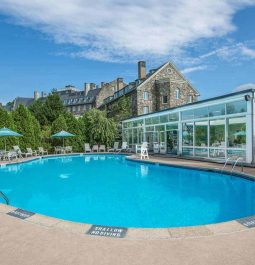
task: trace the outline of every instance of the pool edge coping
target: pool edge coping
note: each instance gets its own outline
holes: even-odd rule
[[[255,227],[249,228],[239,222],[237,222],[245,218],[238,219],[212,224],[194,226],[162,228],[137,228],[127,227],[128,231],[125,237],[120,239],[146,240],[159,239],[182,239],[202,237],[215,236],[230,234],[246,231],[253,230],[255,229]],[[48,228],[61,229],[72,233],[79,234],[90,237],[96,237],[87,233],[93,224],[69,221],[44,215],[35,212],[34,215],[23,220],[16,218],[16,220],[30,223],[35,225],[39,225]],[[157,162],[149,160],[141,160],[131,155],[131,156],[126,153],[117,153],[127,155],[126,159],[135,162],[143,162],[153,164],[176,167],[194,169],[203,171],[220,172],[220,170],[209,168],[199,168],[195,166],[187,166],[175,164],[169,164],[166,162]],[[30,158],[22,161],[16,161],[13,163],[6,163],[3,165],[14,165],[29,162],[43,158],[62,156],[71,156],[68,154],[60,154],[56,155],[50,155]],[[2,203],[0,203],[0,214],[4,215],[17,209],[16,207]],[[255,181],[255,177],[251,175],[238,173],[234,172],[233,175]],[[117,154],[116,153],[105,153],[86,153],[89,154]],[[85,155],[85,153],[76,153],[71,155]],[[222,171],[225,174],[230,174],[230,171]],[[255,215],[247,217],[255,217]]]

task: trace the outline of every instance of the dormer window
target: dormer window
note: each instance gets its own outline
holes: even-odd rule
[[[175,91],[175,95],[176,99],[180,99],[180,89],[178,87]]]
[[[143,96],[144,100],[148,100],[149,98],[149,92],[148,91],[144,91]]]

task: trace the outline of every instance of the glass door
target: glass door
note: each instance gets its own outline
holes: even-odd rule
[[[167,153],[170,154],[172,154],[177,155],[178,147],[178,130],[169,130],[171,131],[167,131],[166,134],[167,149]]]

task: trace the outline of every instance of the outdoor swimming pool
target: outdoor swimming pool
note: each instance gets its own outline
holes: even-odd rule
[[[150,228],[188,226],[208,224],[231,220],[255,214],[255,182],[242,178],[211,172],[195,170],[128,161],[123,155],[112,155],[85,155],[44,158],[21,164],[10,165],[0,169],[0,190],[6,194],[10,201],[10,205],[37,213],[72,221],[101,225]]]

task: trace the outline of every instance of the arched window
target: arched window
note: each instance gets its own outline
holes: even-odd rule
[[[178,87],[175,91],[175,93],[176,99],[180,99],[180,89]]]

